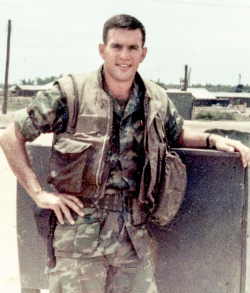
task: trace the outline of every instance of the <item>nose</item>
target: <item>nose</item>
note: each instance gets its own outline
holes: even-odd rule
[[[127,48],[123,48],[120,53],[120,58],[125,61],[125,60],[129,60],[130,56],[130,53],[128,49]]]

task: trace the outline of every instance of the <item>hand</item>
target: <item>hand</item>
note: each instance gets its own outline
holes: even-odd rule
[[[218,135],[212,134],[209,140],[211,145],[215,147],[216,147],[216,149],[221,151],[225,151],[229,153],[233,153],[233,152],[237,151],[240,153],[243,166],[245,168],[250,165],[250,149],[239,141],[238,140],[230,139],[223,137]]]
[[[84,214],[81,209],[83,205],[79,198],[75,196],[62,193],[50,193],[46,191],[43,190],[39,195],[34,198],[38,206],[42,208],[50,209],[54,210],[55,214],[56,214],[57,218],[62,225],[64,224],[63,214],[72,226],[75,223],[72,217],[70,210],[72,210],[82,217],[84,216]]]

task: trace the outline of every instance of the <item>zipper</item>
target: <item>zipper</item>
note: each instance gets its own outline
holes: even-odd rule
[[[110,110],[111,106],[110,97],[108,97],[108,116],[107,131],[104,140],[102,149],[100,158],[96,175],[96,184],[98,187],[96,193],[98,193],[100,188],[99,179],[101,168],[102,163],[103,161],[105,148],[107,141],[107,140],[110,135],[109,134],[111,127],[110,128],[111,119]]]

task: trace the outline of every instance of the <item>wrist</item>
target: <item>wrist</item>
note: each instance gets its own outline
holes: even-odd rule
[[[43,196],[43,191],[44,191],[42,187],[41,188],[40,184],[38,185],[36,184],[32,185],[34,184],[29,184],[26,188],[27,193],[28,193],[33,200],[37,203],[37,201],[39,201]]]
[[[215,149],[215,147],[213,139],[214,134],[210,133],[210,135],[209,133],[206,139],[206,148],[209,149]]]

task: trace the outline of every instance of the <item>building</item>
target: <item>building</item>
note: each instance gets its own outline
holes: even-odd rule
[[[169,97],[173,102],[181,116],[185,119],[187,120],[191,120],[192,118],[192,113],[193,107],[207,106],[211,106],[217,104],[217,100],[215,96],[210,92],[203,88],[187,88],[187,91],[183,91],[179,89],[170,89],[166,90],[167,93]]]
[[[37,94],[37,92],[42,91],[48,90],[53,84],[53,82],[50,83],[45,85],[16,85],[10,88],[9,91],[9,92],[13,93],[17,96],[33,96]]]
[[[232,105],[243,105],[245,102],[247,107],[250,107],[250,93],[238,92],[213,92],[213,93],[218,101],[219,102],[225,101],[223,102],[227,104],[227,105],[231,104]]]

